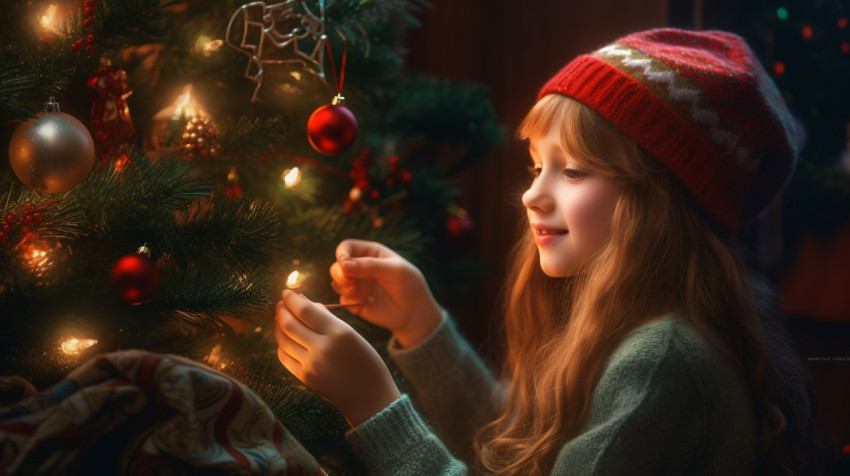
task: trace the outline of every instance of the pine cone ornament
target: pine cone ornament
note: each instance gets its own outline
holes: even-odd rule
[[[216,126],[210,119],[201,116],[191,117],[186,125],[180,141],[179,146],[186,158],[191,160],[202,159],[209,159],[213,158],[217,155],[219,147],[217,140],[218,138],[218,132]]]

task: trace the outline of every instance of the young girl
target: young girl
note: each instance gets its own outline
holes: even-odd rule
[[[276,315],[279,360],[298,378],[336,406],[353,426],[346,438],[374,475],[486,474],[817,474],[812,396],[790,351],[772,340],[768,317],[760,317],[757,292],[729,241],[739,227],[768,207],[791,175],[797,155],[789,114],[774,85],[742,39],[729,33],[659,29],[629,35],[593,53],[576,58],[547,82],[518,132],[529,141],[534,179],[522,198],[529,224],[515,251],[506,308],[504,385],[494,378],[434,300],[419,269],[379,243],[348,240],[340,244],[330,273],[342,304],[349,304],[360,317],[394,332],[388,351],[412,384],[416,409],[407,395],[401,395],[377,353],[345,323],[300,295],[285,290]]]

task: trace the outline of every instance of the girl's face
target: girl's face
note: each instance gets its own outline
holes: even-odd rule
[[[620,188],[609,178],[580,165],[578,161],[561,150],[559,128],[557,122],[550,129],[547,135],[530,143],[530,153],[533,163],[534,181],[522,198],[539,252],[541,268],[546,275],[552,277],[565,277],[577,275],[580,264],[597,251],[608,234],[614,211],[620,195]]]

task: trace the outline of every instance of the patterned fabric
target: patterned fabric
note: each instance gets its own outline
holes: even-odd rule
[[[733,235],[742,223],[758,215],[773,201],[792,174],[798,153],[794,137],[793,119],[774,84],[743,39],[731,33],[716,31],[695,32],[673,29],[655,29],[629,35],[590,54],[577,57],[547,82],[540,92],[538,99],[554,92],[579,100],[605,117],[672,171],[709,215],[709,219],[722,234]]]
[[[236,474],[319,475],[325,474],[316,461],[275,418],[268,406],[243,385],[194,361],[175,356],[132,350],[99,356],[75,370],[48,392],[30,397],[16,404],[0,408],[0,474]]]

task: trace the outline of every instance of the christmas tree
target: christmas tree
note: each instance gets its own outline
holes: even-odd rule
[[[333,408],[299,384],[277,361],[270,308],[285,285],[318,302],[334,301],[328,273],[336,245],[344,238],[378,239],[422,267],[438,296],[456,298],[462,288],[440,287],[446,276],[468,275],[473,269],[458,250],[471,231],[471,220],[456,204],[459,193],[452,178],[498,143],[502,134],[484,88],[403,73],[403,38],[426,3],[419,0],[312,0],[269,3],[137,0],[50,0],[5,4],[0,19],[4,29],[0,61],[0,121],[9,149],[0,178],[0,314],[2,318],[0,375],[21,375],[42,390],[95,354],[130,348],[183,355],[205,363],[243,382],[267,403],[281,422],[334,474],[357,473],[358,463],[341,442],[347,424]],[[338,309],[341,315],[379,348],[389,335]]]

